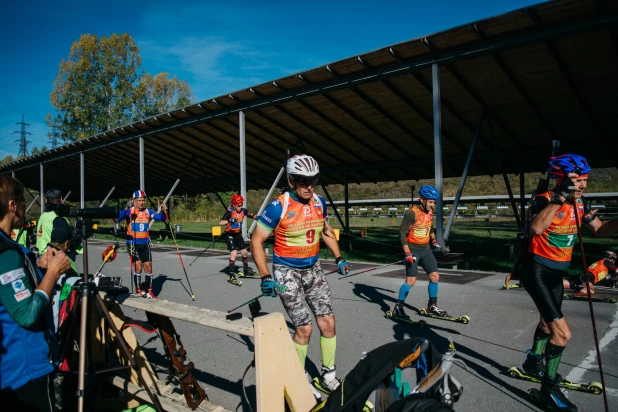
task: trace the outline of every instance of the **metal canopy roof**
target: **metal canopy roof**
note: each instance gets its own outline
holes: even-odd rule
[[[84,152],[86,199],[102,199],[112,186],[118,186],[115,195],[126,196],[139,185],[138,137],[144,137],[146,190],[150,196],[164,194],[186,167],[185,174],[175,194],[229,190],[239,186],[239,111],[245,112],[246,129],[247,189],[269,188],[286,157],[285,147],[313,155],[320,163],[323,184],[343,183],[345,171],[352,183],[434,178],[432,86],[431,64],[439,63],[441,81],[443,177],[460,176],[483,109],[491,121],[482,128],[469,175],[502,174],[503,170],[496,157],[496,145],[507,173],[519,173],[523,158],[524,171],[543,171],[549,154],[551,139],[562,141],[561,152],[576,152],[586,156],[594,168],[618,166],[614,153],[618,145],[618,123],[614,120],[618,109],[618,1],[577,0],[564,0],[544,3],[377,50],[169,112],[0,167],[0,174],[13,172],[29,188],[39,188],[39,163],[44,165],[44,186],[79,193],[79,153]]]

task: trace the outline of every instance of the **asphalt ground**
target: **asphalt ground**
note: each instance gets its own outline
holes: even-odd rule
[[[467,315],[472,319],[468,325],[416,316],[414,312],[427,303],[427,278],[422,272],[407,301],[407,310],[413,320],[424,319],[430,326],[422,330],[384,318],[384,311],[392,307],[404,278],[404,266],[389,266],[342,280],[337,274],[328,275],[328,279],[332,292],[337,332],[337,370],[340,377],[346,376],[364,353],[392,341],[415,336],[427,337],[441,353],[447,349],[449,335],[454,340],[458,356],[466,362],[467,370],[455,365],[452,373],[466,389],[454,409],[461,412],[484,411],[515,411],[538,410],[529,400],[528,390],[539,385],[509,377],[506,372],[510,366],[520,366],[525,357],[523,351],[530,348],[538,316],[535,307],[525,291],[500,291],[505,274],[495,273],[445,270],[441,271],[439,305],[453,316]],[[181,248],[182,255],[196,300],[192,302],[184,274],[174,247],[153,245],[154,292],[162,299],[220,311],[225,311],[260,294],[259,279],[244,279],[241,288],[226,282],[227,252],[208,251],[192,264],[201,249]],[[249,410],[243,396],[241,376],[253,358],[253,339],[226,332],[174,320],[174,324],[196,369],[194,373],[203,384],[211,401],[232,410]],[[565,301],[562,309],[574,334],[563,356],[559,371],[563,376],[579,382],[600,381],[594,346],[593,331],[587,302]],[[614,350],[618,333],[618,304],[594,303],[610,412],[618,409],[618,352]],[[136,334],[148,358],[162,378],[168,371],[161,342],[138,330]],[[600,411],[604,409],[602,396],[570,391],[566,395],[583,411]],[[109,276],[122,276],[124,285],[130,287],[128,254],[120,253],[115,261],[108,263],[102,272]],[[307,369],[312,376],[317,376],[321,360],[318,330],[315,326],[308,352]],[[89,243],[90,273],[94,272],[101,264],[101,252],[110,242],[92,239]],[[261,298],[262,313],[284,312],[278,298]],[[250,370],[245,379],[246,393],[253,407],[255,400],[255,372]],[[123,307],[125,315],[138,319],[146,319],[143,312]],[[352,274],[378,265],[352,262]],[[335,269],[334,261],[322,261],[325,272]],[[403,376],[415,387],[415,378],[408,369]],[[250,316],[248,306],[238,310],[245,316]],[[78,257],[78,269],[83,264]]]

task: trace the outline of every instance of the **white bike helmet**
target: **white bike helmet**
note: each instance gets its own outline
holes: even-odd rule
[[[288,177],[300,176],[311,177],[319,175],[319,168],[318,164],[314,158],[310,156],[306,155],[296,155],[287,160],[286,170]]]

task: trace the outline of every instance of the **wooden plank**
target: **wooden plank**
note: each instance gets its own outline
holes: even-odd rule
[[[149,300],[138,297],[134,297],[127,295],[117,297],[117,302],[121,305],[169,317],[169,318],[181,320],[197,324],[243,335],[250,336],[254,336],[253,324],[251,320],[247,318],[243,318],[232,321],[226,319],[226,313],[187,305],[170,302],[166,300]]]
[[[165,411],[170,412],[186,412],[191,410],[187,405],[183,395],[166,391],[162,391],[159,399]],[[146,391],[142,388],[118,376],[110,377],[110,383],[119,388],[146,402],[151,402],[151,401]],[[195,411],[208,412],[232,412],[205,399]],[[156,381],[157,385],[160,387],[167,388],[162,381]]]
[[[305,412],[310,410],[316,402],[302,366],[291,339],[285,319],[281,313],[272,313],[255,319],[255,353],[256,375],[256,399],[258,412],[284,412],[284,393],[290,410],[294,412]]]

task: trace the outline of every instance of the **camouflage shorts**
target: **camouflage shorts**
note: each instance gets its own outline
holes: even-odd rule
[[[317,317],[329,316],[333,315],[330,289],[319,262],[317,262],[313,267],[301,269],[277,264],[273,264],[273,269],[274,277],[278,284],[287,286],[288,291],[279,296],[289,317],[296,327],[304,326],[311,323],[311,311],[317,319]]]

